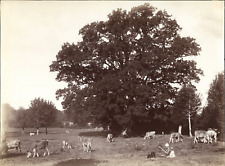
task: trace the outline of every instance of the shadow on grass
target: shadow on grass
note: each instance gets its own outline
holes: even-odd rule
[[[100,161],[92,159],[73,159],[71,160],[63,161],[56,164],[53,166],[97,166],[100,162]]]
[[[4,154],[0,156],[0,159],[9,158],[11,158],[14,157],[12,158],[17,157],[22,156],[27,154],[23,153],[6,153],[8,154]]]
[[[225,147],[221,147],[217,149],[216,148],[215,152],[220,152],[225,153]]]

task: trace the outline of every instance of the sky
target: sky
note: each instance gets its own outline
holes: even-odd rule
[[[15,109],[24,108],[29,108],[31,101],[39,97],[54,103],[59,110],[62,110],[61,100],[56,100],[55,90],[66,87],[66,83],[55,81],[57,72],[51,72],[49,67],[56,58],[57,53],[61,50],[61,47],[65,42],[74,43],[82,39],[78,34],[80,29],[87,24],[96,21],[107,21],[107,15],[117,8],[121,8],[129,11],[133,7],[141,5],[145,3],[145,1],[69,1],[2,1],[1,4],[1,104],[8,103]],[[146,1],[155,7],[159,10],[166,10],[177,22],[182,28],[181,35],[185,37],[189,36],[195,38],[197,43],[201,46],[200,56],[196,57],[197,67],[202,69],[204,73],[200,81],[196,86],[198,91],[201,95],[203,105],[205,104],[209,87],[216,75],[224,70],[224,1],[170,1]]]

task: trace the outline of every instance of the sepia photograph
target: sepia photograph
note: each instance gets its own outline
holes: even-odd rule
[[[1,5],[1,120],[0,166],[152,166],[225,166],[224,88],[224,1],[215,0],[211,1],[64,1],[2,0]]]

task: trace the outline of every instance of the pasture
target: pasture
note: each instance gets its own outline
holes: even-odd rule
[[[30,131],[35,133],[35,129],[25,129],[25,134],[21,134],[21,129],[6,129],[6,140],[19,139],[21,140],[21,145],[22,153],[18,152],[15,150],[9,150],[8,155],[1,156],[0,163],[1,166],[27,166],[41,166],[97,166],[148,166],[152,165],[157,166],[161,165],[166,166],[182,165],[187,166],[201,166],[210,165],[221,166],[225,164],[225,153],[224,142],[219,142],[211,144],[205,144],[201,143],[197,144],[193,143],[194,138],[190,138],[184,135],[184,142],[175,143],[171,144],[174,149],[176,156],[175,158],[169,159],[159,156],[163,152],[157,147],[160,145],[162,146],[169,141],[170,135],[166,134],[163,137],[159,135],[152,139],[148,139],[144,140],[143,137],[133,137],[129,138],[115,137],[113,143],[106,142],[106,137],[107,133],[99,131],[95,131],[94,129],[76,129],[54,128],[49,128],[47,136],[44,132],[46,129],[40,129],[40,135],[29,136]],[[41,140],[43,139],[48,139],[49,143],[50,156],[35,158],[27,158],[26,155],[27,150],[29,150],[31,143],[37,140]],[[77,137],[81,135],[93,137],[92,146],[92,152],[83,152],[81,143]],[[72,149],[66,149],[62,150],[62,140],[66,140],[72,144]],[[152,152],[156,152],[156,158],[152,158],[152,159],[145,157]]]

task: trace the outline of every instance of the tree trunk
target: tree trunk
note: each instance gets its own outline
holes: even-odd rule
[[[179,125],[178,132],[180,135],[182,130],[182,125]]]
[[[191,128],[191,114],[189,112],[188,117],[189,129],[189,136],[192,137]]]
[[[47,126],[46,129],[46,134],[48,134],[47,130]]]
[[[21,133],[24,134],[24,127],[22,127],[22,129]]]

